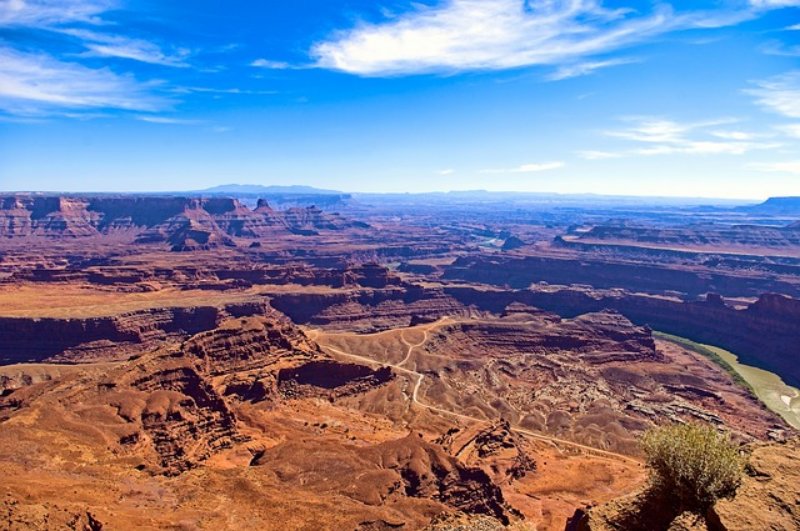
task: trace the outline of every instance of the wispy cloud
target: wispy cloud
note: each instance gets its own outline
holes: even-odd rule
[[[773,172],[795,174],[800,175],[800,161],[791,161],[787,162],[754,163],[749,165],[749,167],[755,170],[765,172]]]
[[[118,8],[117,0],[0,0],[0,28],[22,28],[45,32],[70,44],[76,39],[85,51],[71,54],[66,50],[56,55],[53,47],[43,46],[42,51],[36,51],[29,45],[22,49],[12,41],[7,44],[0,44],[0,110],[18,116],[52,116],[83,118],[96,115],[96,110],[159,111],[171,106],[175,101],[157,94],[163,82],[142,82],[131,74],[118,73],[107,66],[99,68],[84,59],[93,57],[121,59],[169,67],[186,67],[190,50],[176,47],[167,53],[160,46],[147,40],[109,33],[109,28],[120,31],[124,28],[104,18],[111,10]]]
[[[197,86],[178,86],[170,90],[175,93],[184,94],[189,94],[193,93],[219,95],[274,95],[279,93],[279,91],[273,90],[260,90],[233,88],[195,87]]]
[[[186,60],[191,52],[184,48],[177,48],[167,54],[161,46],[147,40],[109,33],[105,30],[111,27],[119,30],[119,26],[109,23],[103,19],[103,14],[115,7],[117,2],[107,0],[0,0],[0,27],[23,27],[50,32],[79,40],[86,50],[82,55],[89,57],[117,58],[170,67],[188,67]],[[92,29],[86,29],[86,24],[92,25]]]
[[[754,7],[758,9],[774,9],[788,7],[796,7],[800,6],[800,0],[750,0],[750,4]]]
[[[82,40],[87,51],[82,55],[87,56],[106,57],[131,60],[151,64],[184,68],[189,66],[186,60],[192,52],[185,48],[178,48],[172,53],[165,53],[161,47],[149,41],[117,35],[112,35],[84,29],[68,29],[56,30],[60,33]]]
[[[131,76],[117,74],[107,69],[91,69],[76,63],[62,62],[44,54],[23,53],[7,48],[0,48],[0,108],[8,113],[25,116],[46,115],[55,111],[62,112],[67,109],[118,109],[136,111],[156,111],[169,107],[171,101],[153,94],[153,85],[139,82]]]
[[[683,135],[687,132],[698,127],[698,124],[683,124],[670,120],[655,118],[640,118],[628,120],[636,122],[633,126],[620,130],[615,130],[607,131],[606,135],[640,142],[651,143],[677,143],[683,141]]]
[[[760,135],[743,131],[733,130],[719,130],[715,131],[711,131],[710,134],[715,137],[727,140],[745,141],[753,139]]]
[[[583,159],[596,160],[626,156],[649,156],[678,154],[701,155],[741,155],[751,151],[778,148],[783,144],[775,142],[756,142],[755,139],[762,135],[736,130],[719,130],[718,126],[735,122],[734,120],[727,118],[697,122],[683,123],[661,118],[640,117],[626,120],[633,124],[623,129],[606,131],[606,136],[632,141],[639,145],[616,152],[590,151],[578,152]]]
[[[135,118],[140,121],[156,124],[175,125],[196,125],[204,122],[198,120],[184,119],[163,116],[147,115],[140,115]]]
[[[599,61],[590,61],[561,66],[554,72],[547,76],[547,80],[558,81],[576,77],[590,75],[598,70],[616,66],[639,62],[639,60],[634,58],[618,58]]]
[[[454,173],[454,169],[445,169],[435,172],[439,175],[444,176],[450,175]]]
[[[599,0],[552,0],[540,2],[528,2],[524,0],[448,0],[434,7],[417,5],[411,12],[378,24],[361,24],[312,47],[311,54],[318,66],[364,76],[379,76],[474,70],[495,70],[537,65],[555,65],[575,63],[581,59],[602,54],[644,41],[654,36],[678,29],[715,27],[733,24],[752,17],[750,10],[678,13],[663,4],[648,13],[625,9],[606,9]]]
[[[762,45],[760,49],[764,54],[785,57],[800,57],[800,46],[791,46],[777,40],[771,40]]]
[[[533,173],[558,169],[564,167],[566,163],[559,161],[552,161],[552,162],[524,164],[515,168],[499,169],[486,169],[481,171],[480,173],[487,174],[503,174],[526,173]]]
[[[0,26],[46,27],[68,23],[80,22],[94,24],[102,23],[99,15],[113,7],[115,2],[108,0],[1,0],[0,5]]]
[[[644,155],[694,154],[699,155],[742,155],[751,151],[759,149],[771,149],[780,147],[780,144],[774,143],[730,142],[691,140],[687,141],[679,144],[665,145],[660,145],[648,148],[644,148],[636,151],[637,154]]]
[[[289,63],[281,61],[270,60],[262,58],[251,61],[250,66],[258,68],[269,69],[275,69],[280,70],[294,68]]]
[[[578,156],[586,160],[604,160],[618,158],[625,156],[623,153],[611,152],[607,151],[591,150],[587,150],[578,152]]]
[[[789,136],[796,138],[800,138],[800,124],[788,124],[784,125],[776,126],[776,129]]]
[[[791,118],[800,118],[800,71],[794,71],[755,82],[756,88],[744,91],[756,98],[756,103],[769,110]]]

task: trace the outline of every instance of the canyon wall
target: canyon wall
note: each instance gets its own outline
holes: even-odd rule
[[[66,319],[9,317],[0,317],[0,365],[15,363],[48,361],[77,362],[123,360],[158,346],[163,341],[171,338],[176,340],[216,328],[223,318],[262,315],[268,310],[264,302],[249,303],[235,303],[219,307],[209,306],[178,307],[149,309],[108,316]]]
[[[322,231],[368,228],[366,224],[347,220],[337,214],[329,214],[316,207],[295,207],[280,211],[274,210],[262,199],[252,210],[235,199],[222,197],[198,198],[171,196],[119,196],[107,195],[66,197],[52,195],[14,194],[0,197],[0,238],[13,239],[34,237],[70,239],[95,236],[127,235],[138,243],[164,243],[179,251],[203,249],[234,245],[232,238],[260,238],[282,234],[314,235]]]
[[[298,323],[366,332],[430,321],[449,315],[463,315],[484,312],[500,314],[515,303],[550,311],[566,318],[609,309],[619,312],[636,324],[723,348],[738,355],[742,363],[759,367],[779,374],[789,385],[800,386],[800,300],[776,294],[765,294],[744,310],[729,307],[719,296],[709,296],[703,300],[683,301],[679,299],[628,293],[621,290],[605,291],[580,288],[562,288],[513,290],[455,286],[440,288],[413,287],[383,290],[364,289],[332,294],[293,293],[273,295],[272,305]]]
[[[746,271],[733,272],[718,270],[717,263],[709,263],[711,267],[695,268],[636,263],[612,262],[599,258],[584,258],[526,257],[522,258],[462,257],[446,268],[444,277],[448,279],[525,289],[533,283],[542,282],[561,285],[584,284],[600,288],[623,288],[627,290],[660,293],[671,291],[692,296],[713,292],[728,296],[757,296],[766,292],[780,292],[795,297],[800,297],[800,275],[788,280],[774,273],[760,271],[751,275]],[[797,272],[788,265],[791,274]],[[708,260],[717,260],[712,255]]]
[[[705,300],[691,301],[619,292],[609,292],[572,289],[487,291],[469,287],[453,287],[445,289],[446,293],[465,305],[496,312],[515,302],[554,312],[565,317],[609,309],[616,310],[637,324],[649,326],[653,329],[720,347],[736,354],[742,363],[759,367],[780,375],[789,385],[800,386],[800,300],[776,294],[765,294],[744,310],[729,307],[719,296],[709,296]]]

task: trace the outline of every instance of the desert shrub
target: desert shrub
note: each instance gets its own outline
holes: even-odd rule
[[[653,489],[676,502],[682,508],[702,512],[720,499],[733,497],[740,484],[745,462],[738,448],[727,435],[719,434],[713,427],[694,424],[676,424],[654,428],[645,433],[642,441],[648,465],[652,473],[651,478]]]

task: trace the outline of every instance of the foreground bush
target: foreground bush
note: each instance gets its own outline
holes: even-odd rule
[[[643,436],[643,446],[652,475],[653,488],[678,503],[681,507],[701,513],[720,499],[733,497],[740,484],[745,462],[735,444],[731,442],[727,435],[720,435],[713,427],[693,424],[658,427],[650,430]]]

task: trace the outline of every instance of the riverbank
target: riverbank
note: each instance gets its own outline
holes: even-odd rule
[[[792,427],[800,430],[800,389],[787,385],[779,375],[762,369],[739,363],[737,355],[715,346],[698,343],[685,338],[659,332],[654,332],[655,336],[661,339],[673,342],[704,356],[718,364],[732,376],[736,382],[749,388],[757,398],[765,404],[767,408],[779,415]]]

